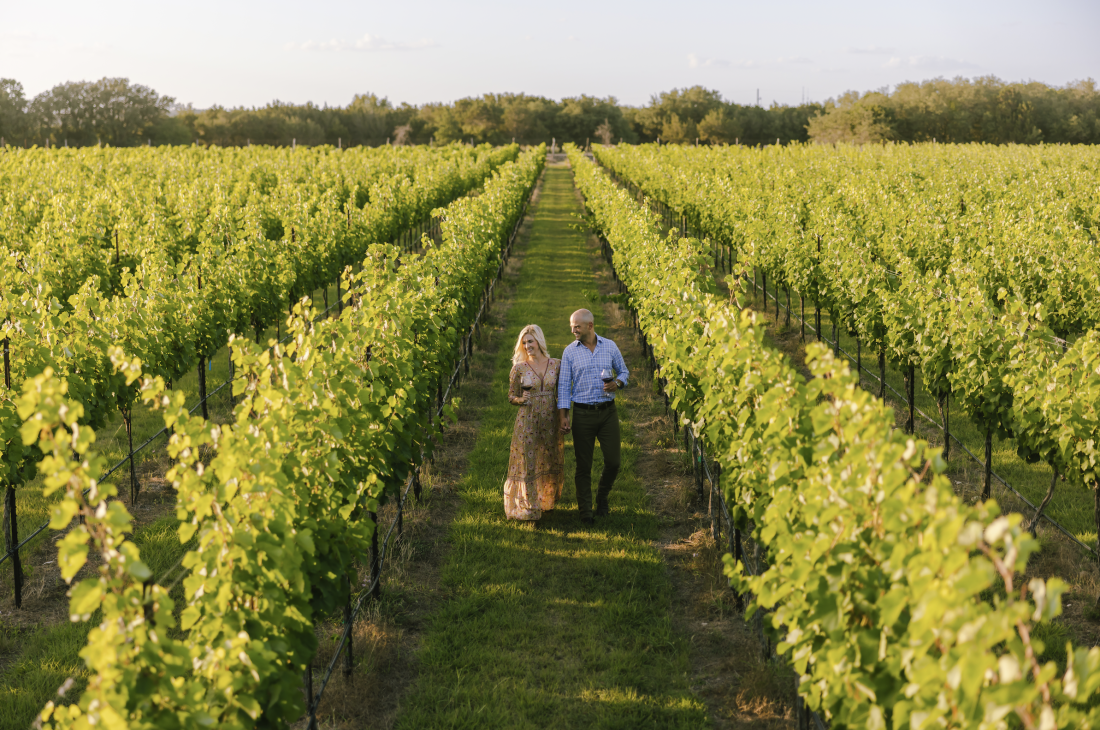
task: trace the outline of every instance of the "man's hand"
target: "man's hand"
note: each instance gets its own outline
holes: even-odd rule
[[[571,427],[568,416],[568,411],[561,410],[563,411],[559,411],[560,416],[559,419],[559,427],[562,434],[569,434]]]
[[[620,382],[616,379],[608,383],[604,384],[603,388],[604,392],[614,392],[620,389],[619,383]]]

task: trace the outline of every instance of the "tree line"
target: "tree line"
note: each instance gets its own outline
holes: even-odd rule
[[[123,78],[62,83],[28,100],[17,80],[0,78],[0,135],[6,143],[19,146],[190,144],[237,146],[250,144],[359,145],[448,143],[452,142],[537,144],[550,141],[583,143],[653,142],[757,145],[794,142],[855,143],[938,141],[1008,143],[1100,143],[1100,93],[1091,79],[1056,88],[1038,82],[1008,83],[992,77],[961,78],[900,84],[894,91],[849,92],[834,100],[790,106],[773,103],[769,108],[736,104],[701,86],[660,92],[642,107],[623,106],[613,97],[578,96],[557,100],[524,94],[486,94],[449,103],[397,104],[373,94],[356,95],[346,108],[276,102],[257,108],[215,106],[201,111]]]
[[[925,142],[936,141],[952,143],[977,142],[996,144],[1075,143],[1100,144],[1100,92],[1094,79],[1073,82],[1063,87],[1054,87],[1038,82],[1010,83],[988,76],[973,79],[957,78],[953,80],[936,79],[917,83],[909,82],[898,85],[892,93],[885,90],[864,93],[850,92],[826,103],[824,113],[809,120],[808,132],[811,139],[822,143]]]

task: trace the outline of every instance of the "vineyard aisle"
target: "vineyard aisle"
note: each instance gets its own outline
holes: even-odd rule
[[[516,411],[506,400],[512,343],[524,324],[539,323],[555,358],[572,339],[567,322],[573,310],[591,305],[597,317],[597,332],[602,332],[602,308],[587,303],[586,292],[595,289],[585,237],[575,227],[578,207],[568,166],[551,166],[547,169],[504,342],[499,352],[494,383],[466,475],[459,488],[464,503],[450,532],[451,549],[441,575],[448,599],[432,617],[418,657],[419,678],[401,708],[396,725],[401,728],[440,727],[516,728],[529,727],[700,727],[707,724],[705,705],[688,690],[688,642],[674,630],[671,614],[672,589],[662,557],[653,545],[660,529],[635,473],[636,446],[630,421],[630,390],[623,400],[623,466],[612,497],[612,515],[587,528],[576,514],[571,440],[566,442],[566,486],[558,509],[545,515],[538,527],[504,519],[501,492]]]

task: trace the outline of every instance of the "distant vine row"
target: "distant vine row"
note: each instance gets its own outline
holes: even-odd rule
[[[503,249],[543,165],[546,149],[539,147],[500,167],[479,196],[459,199],[442,213],[443,243],[418,253],[385,243],[368,246],[361,272],[344,271],[346,306],[340,318],[315,322],[304,298],[286,321],[289,342],[264,347],[233,338],[237,404],[231,425],[216,425],[187,412],[181,392],[167,390],[162,376],[145,374],[142,361],[114,345],[108,352],[114,370],[147,403],[161,410],[173,432],[168,449],[176,463],[166,476],[177,492],[181,541],[198,540],[184,558],[184,606],[176,607],[166,588],[157,584],[128,536],[132,519],[111,485],[98,483],[104,460],[94,453],[94,430],[81,425],[83,404],[67,396],[67,382],[48,369],[27,381],[18,404],[23,444],[36,444],[46,456],[38,466],[48,492],[61,492],[51,527],[69,532],[58,544],[62,577],[71,582],[93,549],[103,561],[96,574],[72,585],[70,608],[72,620],[86,621],[99,610],[101,617],[81,654],[93,674],[77,704],[45,707],[40,719],[49,727],[247,728],[286,725],[302,715],[301,675],[317,648],[312,620],[346,604],[355,562],[369,550],[377,508],[400,490],[410,472],[431,449],[433,400],[462,350],[491,280],[499,273]]]
[[[1034,625],[1059,615],[1063,581],[1033,579],[1024,587],[1013,583],[1039,544],[1020,524],[1020,515],[1001,515],[994,501],[967,506],[954,495],[938,451],[893,428],[893,418],[829,350],[810,344],[806,363],[815,377],[807,382],[779,353],[765,346],[755,314],[719,297],[707,265],[713,254],[706,243],[672,233],[662,238],[658,218],[573,147],[568,153],[594,225],[613,250],[613,260],[675,408],[706,444],[708,453],[722,469],[724,494],[737,522],[766,549],[768,568],[755,578],[728,555],[726,572],[737,589],[751,595],[750,613],[767,608],[784,653],[800,676],[799,692],[808,705],[838,727],[930,727],[1007,728],[1017,721],[1025,727],[1097,728],[1100,710],[1093,707],[1100,684],[1100,649],[1067,649],[1067,669],[1060,677],[1055,663],[1038,664],[1041,642],[1031,636]]]

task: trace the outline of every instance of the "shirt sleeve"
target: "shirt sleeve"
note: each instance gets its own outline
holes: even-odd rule
[[[617,374],[616,378],[621,381],[625,388],[628,384],[630,374],[621,353],[616,344],[613,359],[613,364]]]
[[[558,378],[558,385],[557,392],[558,408],[567,410],[571,407],[572,395],[572,367],[569,348],[568,346],[562,355]]]

